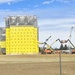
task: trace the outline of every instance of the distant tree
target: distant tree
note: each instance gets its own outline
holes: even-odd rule
[[[68,49],[67,45],[65,45],[64,50],[67,50]]]
[[[60,50],[57,48],[53,49],[56,50]]]
[[[61,43],[60,48],[60,50],[63,50],[63,45]]]

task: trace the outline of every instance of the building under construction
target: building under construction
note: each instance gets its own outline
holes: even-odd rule
[[[8,16],[10,17],[6,17],[5,22],[6,26],[5,31],[6,29],[6,33],[4,34],[6,34],[6,38],[4,39],[6,39],[4,43],[4,48],[7,50],[5,52],[7,55],[12,54],[37,54],[39,51],[38,47],[39,49],[38,44],[38,30],[37,21],[37,17],[35,16]],[[3,45],[1,44],[0,44],[1,47]]]
[[[6,53],[6,49],[4,48],[6,48],[5,41],[5,27],[0,27],[0,55],[2,53]]]

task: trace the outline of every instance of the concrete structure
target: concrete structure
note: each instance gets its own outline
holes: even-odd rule
[[[5,27],[0,27],[0,53],[6,54],[4,53],[6,53],[6,49],[4,48],[6,48],[5,37]]]

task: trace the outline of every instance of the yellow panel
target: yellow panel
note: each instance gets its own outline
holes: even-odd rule
[[[10,28],[6,28],[6,54],[10,54]]]
[[[6,48],[6,44],[5,41],[0,41],[0,48]]]
[[[7,29],[6,30],[6,44],[7,42],[6,47],[6,54],[29,54],[38,53],[39,52],[38,47],[38,45],[37,40],[38,42],[37,38],[38,34],[37,33],[37,28],[36,28],[32,26],[33,27],[29,26],[15,27],[16,26],[12,27],[14,26],[10,27],[10,30],[9,28]]]

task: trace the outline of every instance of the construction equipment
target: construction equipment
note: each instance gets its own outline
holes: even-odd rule
[[[72,55],[75,51],[71,49],[69,49],[69,46],[68,48],[66,44],[63,51],[62,49],[62,53],[72,53]],[[69,40],[65,40],[65,43],[69,42],[73,47],[75,50],[75,47],[71,41],[72,40],[67,39]]]
[[[75,47],[72,42],[68,39],[69,40],[62,40],[58,39],[54,41],[51,45],[52,45],[58,41],[61,43],[59,50],[56,50],[55,53],[61,53],[59,52],[66,53],[73,53],[71,54],[75,53],[75,51],[68,48],[69,47],[65,44],[63,47],[63,44],[68,42],[74,47],[75,50]]]
[[[53,50],[52,50],[51,46],[46,43],[45,43],[47,47],[45,50],[43,46],[43,50],[45,51],[42,51],[46,54],[52,54]]]
[[[75,27],[72,26],[70,32],[69,39],[71,40],[73,28],[75,28]]]
[[[70,32],[69,40],[70,39],[71,40],[73,28],[75,28],[75,27],[72,26]],[[75,46],[73,44],[74,50],[71,51],[72,54],[75,54]]]
[[[37,42],[40,44],[44,44],[43,45],[41,52],[43,54],[51,54],[53,51],[50,45],[46,43],[48,42],[47,41],[52,37],[50,35],[46,40],[46,41],[42,43],[41,42]],[[46,46],[48,47],[45,47]]]
[[[59,41],[61,43],[67,43],[68,41],[74,46],[70,40],[71,39],[65,40],[60,40],[58,37],[58,39],[54,41],[51,45],[52,45],[56,42]]]

